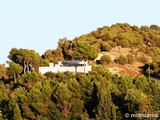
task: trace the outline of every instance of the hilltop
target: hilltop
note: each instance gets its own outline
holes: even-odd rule
[[[149,64],[153,62],[157,62],[160,58],[160,27],[156,25],[137,27],[139,26],[132,26],[126,23],[122,24],[123,23],[118,23],[111,26],[106,26],[99,28],[98,29],[87,34],[82,35],[72,40],[67,40],[69,39],[65,38],[59,40],[57,49],[53,50],[47,50],[42,57],[50,62],[56,62],[64,60],[80,60],[82,59],[89,60],[92,65],[97,65],[97,61],[101,62],[101,58],[103,55],[107,55],[111,61],[109,62],[106,61],[103,65],[110,69],[113,73],[121,75],[126,75],[137,76],[141,75],[141,71],[140,67],[148,63]],[[125,59],[123,64],[118,62],[118,57],[123,56],[127,58]]]

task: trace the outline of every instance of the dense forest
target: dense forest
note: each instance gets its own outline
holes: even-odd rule
[[[72,40],[68,40],[67,38],[59,39],[57,48],[52,50],[50,49],[44,52],[42,56],[38,54],[35,50],[12,48],[8,55],[9,61],[7,61],[8,66],[1,64],[0,67],[0,119],[19,120],[91,120],[129,120],[132,118],[124,116],[126,113],[133,114],[160,114],[160,37],[160,27],[156,25],[137,27],[139,26],[132,26],[126,23],[118,23],[111,26],[105,26],[89,33],[78,37]],[[55,63],[66,60],[87,60],[92,67],[92,71],[85,74],[81,73],[63,72],[56,73],[48,72],[43,75],[39,73],[38,68],[41,66],[47,66],[51,62]],[[136,70],[140,71],[134,75],[128,73],[124,74],[124,71],[114,72],[110,69],[108,69],[110,66],[115,69],[119,67],[126,69],[129,65],[128,71],[137,65]],[[156,117],[150,119],[160,119],[157,115]],[[137,120],[141,118],[133,118]]]

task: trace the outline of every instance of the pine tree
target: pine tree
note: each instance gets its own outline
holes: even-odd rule
[[[106,81],[101,81],[101,82],[98,88],[98,92],[97,94],[99,101],[97,108],[97,119],[100,120],[110,120],[111,118],[112,104],[111,95],[109,90],[105,82]]]
[[[18,104],[15,105],[14,114],[14,120],[22,120],[21,113],[20,109],[19,108]]]

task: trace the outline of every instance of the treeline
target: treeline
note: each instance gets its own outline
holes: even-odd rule
[[[1,76],[0,87],[0,111],[1,109],[0,117],[4,119],[11,119],[20,120],[24,119],[47,120],[87,120],[91,119],[104,120],[120,120],[125,119],[125,113],[140,113],[146,114],[150,113],[155,114],[159,114],[160,100],[160,83],[158,79],[151,78],[147,78],[143,75],[139,77],[134,78],[127,76],[120,77],[113,75],[105,68],[101,66],[93,67],[92,71],[87,74],[81,74],[79,73],[75,74],[67,72],[63,73],[55,73],[47,72],[44,76],[36,72],[31,72],[27,71],[26,73],[19,76],[16,83],[12,80],[14,79],[10,77],[6,79],[9,76]]]
[[[160,44],[160,27],[156,25],[151,25],[150,27],[146,26],[142,26],[140,27],[136,26],[132,26],[126,23],[124,24],[118,23],[109,27],[105,26],[89,33],[76,38],[72,40],[67,40],[69,39],[65,38],[59,40],[57,49],[53,50],[48,50],[44,53],[43,58],[46,59],[51,62],[58,62],[56,61],[67,59],[67,60],[74,59],[74,60],[81,59],[93,60],[97,57],[98,53],[105,51],[109,51],[118,46],[120,46],[124,48],[131,48],[131,49],[130,53],[134,55],[136,60],[140,62],[146,63],[148,58],[146,57],[148,56],[152,57],[153,62],[154,61],[158,61],[160,58],[160,48],[159,50]]]

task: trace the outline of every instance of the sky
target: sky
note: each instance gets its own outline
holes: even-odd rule
[[[140,26],[145,25],[149,26],[153,24],[160,26],[160,18],[159,14],[160,8],[160,0],[0,0],[0,64],[6,63],[7,57],[9,55],[9,51],[14,47],[19,48],[32,49],[36,51],[41,55],[48,49],[56,49],[59,38],[63,38],[66,37],[71,40],[83,34],[89,33],[94,30],[100,27],[106,26],[110,26],[117,23],[127,23],[131,25],[135,25]]]

